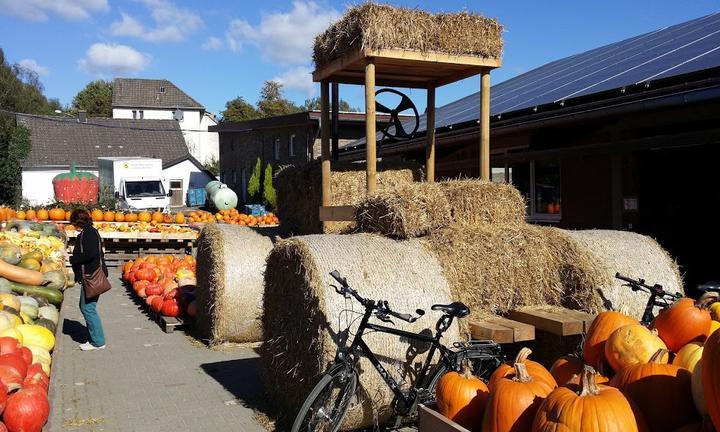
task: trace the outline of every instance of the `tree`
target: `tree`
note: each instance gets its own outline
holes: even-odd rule
[[[273,185],[273,170],[272,165],[268,163],[265,170],[264,174],[263,191],[263,202],[268,209],[274,210],[276,207],[276,192]]]
[[[6,63],[3,50],[0,47],[0,108],[7,110],[24,113],[39,114],[52,114],[54,109],[48,102],[47,98],[43,95],[43,87],[36,73],[17,64],[13,65]]]
[[[310,99],[306,99],[304,103],[302,108],[306,111],[319,111],[321,108],[320,97],[315,97]],[[346,100],[340,99],[339,104],[339,111],[350,112],[360,112],[360,109],[356,107],[352,107]]]
[[[73,100],[72,104],[73,110],[85,110],[90,117],[112,117],[112,83],[104,80],[98,80],[89,83],[80,91],[76,95]]]
[[[218,176],[220,172],[219,167],[219,161],[216,157],[212,156],[209,160],[204,163],[204,168],[217,177]]]
[[[262,170],[261,161],[258,157],[256,163],[250,178],[248,182],[248,198],[252,203],[256,203],[260,201],[261,197],[261,182]]]
[[[260,99],[257,104],[257,110],[260,117],[269,117],[299,112],[301,109],[292,102],[284,98],[282,88],[284,87],[279,82],[273,81],[266,81],[261,90]]]
[[[30,132],[27,128],[21,125],[15,125],[15,119],[4,115],[0,121],[0,202],[15,206],[19,205],[22,199],[22,184],[19,180],[22,175],[21,163],[29,154],[31,149]]]
[[[221,123],[231,122],[235,122],[257,118],[258,118],[259,114],[255,108],[250,103],[246,102],[242,96],[239,96],[234,99],[227,101],[225,105],[225,110],[221,112],[222,118]]]

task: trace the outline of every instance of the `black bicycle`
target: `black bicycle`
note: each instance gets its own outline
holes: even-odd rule
[[[341,425],[356,390],[358,375],[357,365],[360,357],[365,356],[373,365],[395,396],[393,407],[398,418],[415,415],[418,404],[434,403],[435,388],[440,377],[447,371],[459,369],[464,362],[470,363],[474,374],[487,379],[504,359],[499,345],[492,341],[455,342],[452,349],[443,345],[440,340],[444,332],[450,328],[454,319],[467,317],[471,311],[466,305],[456,302],[446,305],[438,304],[431,306],[432,310],[444,312],[436,324],[435,334],[414,333],[368,322],[372,316],[383,322],[393,324],[392,317],[412,324],[426,312],[420,309],[416,311],[417,316],[393,311],[387,301],[366,299],[359,295],[336,270],[329,274],[338,282],[339,286],[332,285],[336,291],[347,299],[354,298],[366,309],[350,346],[339,346],[333,363],[306,399],[299,412],[292,427],[292,432],[308,431],[315,432],[319,431],[336,432]],[[427,357],[413,385],[407,392],[403,392],[395,379],[388,372],[362,338],[366,330],[390,334],[430,345]],[[432,358],[439,351],[439,360],[433,364]]]
[[[651,324],[654,318],[653,311],[654,307],[666,308],[679,299],[684,296],[680,293],[671,293],[664,290],[661,284],[648,285],[644,279],[640,278],[636,280],[622,275],[620,273],[616,273],[615,277],[627,283],[624,285],[629,287],[634,291],[645,291],[650,293],[641,321],[641,324],[647,327]]]

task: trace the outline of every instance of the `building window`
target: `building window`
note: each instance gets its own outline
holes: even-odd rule
[[[280,160],[280,138],[276,138],[274,144],[274,156],[275,160]]]
[[[132,110],[132,117],[133,119],[137,119],[137,112],[136,110]]]
[[[526,200],[528,219],[540,221],[559,221],[561,217],[561,169],[560,162],[556,160],[540,160],[536,161],[509,164],[506,168],[504,180],[513,184],[520,192]],[[493,180],[500,177],[493,174]]]
[[[144,112],[145,111],[141,110],[139,112],[139,117],[140,119],[144,119]]]
[[[289,155],[290,157],[294,157],[295,155],[295,140],[296,136],[297,135],[293,134],[290,136],[289,143]]]
[[[160,87],[160,88],[159,92],[164,94],[165,92],[165,87]]]

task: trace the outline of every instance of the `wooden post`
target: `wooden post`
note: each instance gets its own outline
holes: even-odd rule
[[[483,69],[481,72],[481,95],[480,118],[480,179],[490,181],[490,129],[489,125],[490,119],[490,69]]]
[[[331,140],[331,154],[332,160],[338,160],[339,156],[339,85],[337,82],[333,82],[331,87],[332,91],[331,118],[332,129]]]
[[[329,107],[329,83],[326,79],[321,82],[321,123],[320,121],[321,133],[322,185],[322,206],[328,206],[332,205],[331,188],[331,168],[330,135],[331,131]]]
[[[434,83],[427,88],[426,128],[426,179],[429,182],[435,182],[435,87]]]
[[[377,159],[376,148],[376,122],[375,99],[375,69],[374,58],[370,57],[366,59],[365,74],[365,99],[366,121],[366,167],[367,195],[373,194],[376,190],[376,163]]]

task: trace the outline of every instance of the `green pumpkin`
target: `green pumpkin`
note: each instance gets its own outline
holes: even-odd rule
[[[0,259],[12,265],[16,265],[20,262],[21,258],[20,249],[13,245],[8,245],[0,248]]]

